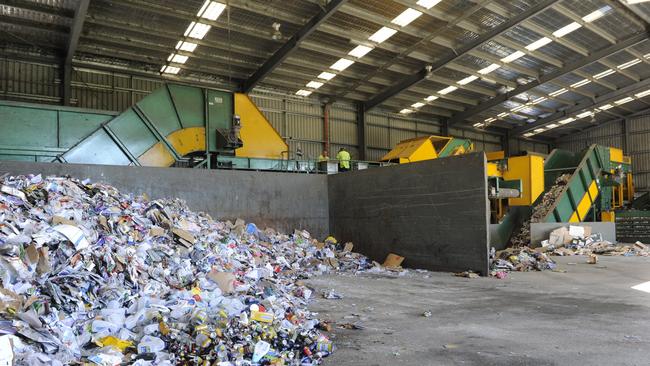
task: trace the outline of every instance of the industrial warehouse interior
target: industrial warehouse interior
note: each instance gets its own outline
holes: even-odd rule
[[[650,0],[0,0],[0,366],[124,365],[281,366],[350,365],[646,365],[650,351],[650,57]]]

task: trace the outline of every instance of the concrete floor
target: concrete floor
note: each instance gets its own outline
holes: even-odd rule
[[[629,288],[650,280],[650,258],[634,257],[601,257],[597,265],[587,265],[584,257],[559,257],[559,267],[568,273],[549,272],[512,273],[505,281],[492,278],[467,279],[455,277],[448,273],[420,273],[413,271],[401,276],[383,274],[333,275],[313,279],[308,282],[318,290],[334,289],[345,297],[340,300],[328,300],[319,295],[310,308],[324,318],[340,323],[361,323],[366,329],[358,330],[341,329],[335,325],[331,335],[337,348],[336,352],[325,361],[325,365],[639,365],[650,365],[650,294]],[[434,314],[427,318],[421,314],[429,310]]]

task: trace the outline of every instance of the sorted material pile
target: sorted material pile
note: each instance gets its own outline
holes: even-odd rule
[[[588,256],[596,254],[600,255],[619,256],[650,256],[650,248],[641,242],[637,242],[633,245],[625,244],[614,244],[610,241],[604,240],[601,233],[591,233],[591,227],[587,226],[569,226],[569,229],[562,227],[557,229],[552,232],[548,240],[542,242],[542,249],[547,252],[557,256],[562,256],[583,255]]]
[[[315,365],[332,351],[332,343],[319,329],[319,320],[305,308],[313,292],[300,281],[311,275],[333,270],[359,271],[371,266],[368,260],[331,242],[319,243],[302,230],[287,236],[270,229],[260,230],[253,224],[214,221],[207,214],[191,212],[181,200],[154,200],[123,194],[111,186],[61,178],[43,179],[39,176],[5,177],[0,194],[0,332],[0,352],[17,364],[56,365],[86,362],[102,365],[130,364],[141,365],[269,365]]]
[[[565,174],[558,177],[551,188],[546,192],[539,203],[534,206],[530,219],[524,222],[519,229],[516,235],[511,238],[511,246],[516,247],[530,246],[530,229],[531,223],[535,223],[540,222],[549,214],[555,203],[560,196],[571,177],[571,174]]]

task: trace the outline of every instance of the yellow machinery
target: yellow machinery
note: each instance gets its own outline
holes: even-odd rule
[[[434,159],[464,154],[471,152],[474,147],[470,140],[450,137],[436,136],[431,135],[415,138],[402,141],[391,151],[384,156],[380,161],[385,162],[389,162],[402,164]]]
[[[506,158],[503,151],[485,153],[488,161],[487,168],[487,173],[489,184],[489,196],[492,202],[493,222],[499,222],[506,212],[506,205],[505,201],[507,200],[507,206],[532,206],[539,197],[544,191],[544,157],[532,155]]]

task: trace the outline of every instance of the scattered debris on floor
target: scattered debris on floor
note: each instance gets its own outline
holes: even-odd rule
[[[477,278],[481,277],[476,273],[472,271],[465,271],[463,272],[454,273],[454,276],[460,277],[471,278]]]
[[[542,252],[528,247],[522,247],[518,248],[508,248],[504,250],[496,252],[491,265],[491,274],[494,276],[498,276],[501,278],[505,278],[505,274],[497,274],[501,272],[512,271],[531,271],[554,270],[557,266],[555,262],[550,258],[548,254]]]
[[[332,341],[321,331],[332,328],[305,308],[314,291],[301,282],[310,276],[331,271],[355,272],[371,268],[368,258],[352,252],[352,244],[340,245],[332,237],[322,244],[302,230],[286,235],[270,229],[260,230],[253,223],[215,221],[208,214],[191,212],[181,200],[149,200],[144,197],[122,194],[112,186],[65,178],[43,178],[39,176],[5,177],[0,195],[0,327],[0,347],[5,361],[10,354],[14,364],[53,365],[88,363],[107,365],[129,363],[140,366],[181,364],[233,366],[254,363],[281,365],[316,365],[333,350]]]
[[[422,315],[427,318],[431,317],[432,316],[432,312],[430,311],[425,311]]]
[[[340,294],[338,293],[333,289],[329,289],[331,290],[324,291],[323,294],[323,298],[328,299],[341,299],[344,297]]]

